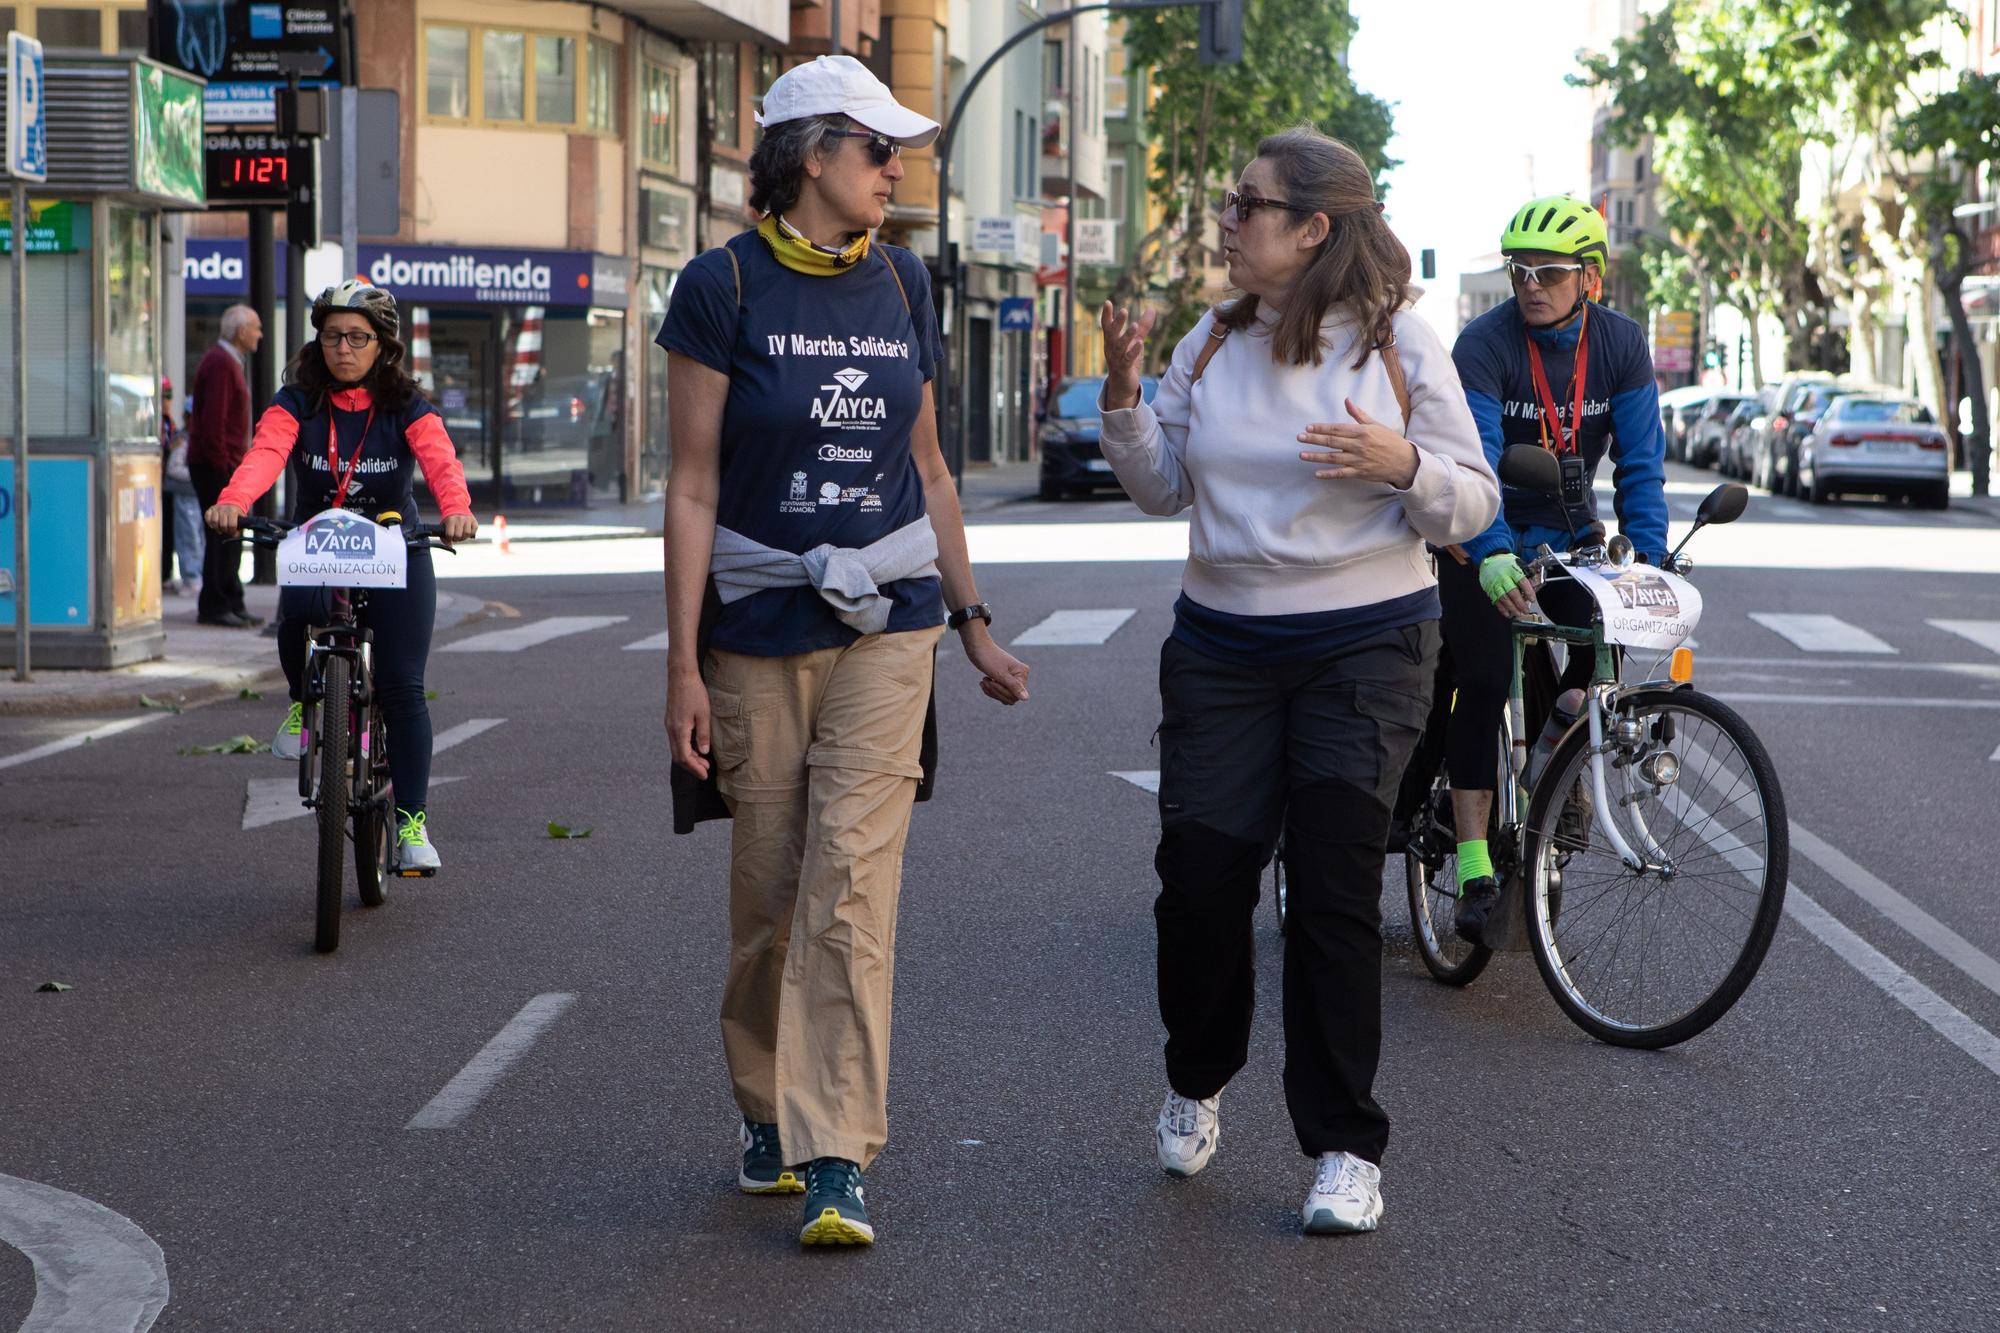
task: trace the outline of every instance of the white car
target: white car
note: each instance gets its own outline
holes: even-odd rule
[[[1813,503],[1825,503],[1837,494],[1862,493],[1907,497],[1922,508],[1943,509],[1949,505],[1949,451],[1946,437],[1927,407],[1910,399],[1884,394],[1851,393],[1830,402],[1801,446],[1799,461],[1799,495]]]

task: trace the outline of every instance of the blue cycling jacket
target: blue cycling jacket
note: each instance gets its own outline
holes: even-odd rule
[[[1668,513],[1664,493],[1664,445],[1653,366],[1643,328],[1617,311],[1593,303],[1588,318],[1589,349],[1579,448],[1593,476],[1608,451],[1614,464],[1615,510],[1620,528],[1641,558],[1659,565],[1667,552]],[[1552,331],[1528,330],[1511,298],[1476,319],[1461,332],[1452,354],[1488,459],[1496,469],[1503,448],[1516,443],[1541,444],[1541,411],[1524,338],[1534,336],[1565,435],[1575,400],[1573,373],[1579,324]],[[1571,541],[1559,499],[1502,485],[1501,511],[1487,531],[1463,545],[1473,562],[1500,551],[1528,552],[1543,543],[1565,550]],[[1568,515],[1579,535],[1598,522],[1594,492]]]

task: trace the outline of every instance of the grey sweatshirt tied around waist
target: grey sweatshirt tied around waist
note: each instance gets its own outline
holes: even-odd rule
[[[826,543],[799,554],[772,548],[725,527],[717,526],[710,568],[721,602],[728,604],[769,589],[811,586],[833,609],[838,620],[865,635],[884,632],[894,603],[879,586],[905,579],[936,575],[937,539],[927,514],[863,548],[839,548]]]

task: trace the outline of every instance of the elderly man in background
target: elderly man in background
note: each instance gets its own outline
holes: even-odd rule
[[[251,413],[246,368],[264,336],[260,317],[247,305],[234,305],[222,314],[220,341],[205,353],[195,372],[186,419],[189,469],[198,500],[204,511],[215,505],[234,470],[245,459],[250,437]],[[240,575],[241,540],[222,540],[211,533],[207,541],[198,607],[200,624],[253,629],[264,622],[247,611]]]

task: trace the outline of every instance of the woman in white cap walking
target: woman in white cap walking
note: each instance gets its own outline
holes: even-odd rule
[[[872,1243],[860,1178],[886,1141],[886,1092],[893,948],[902,859],[913,804],[934,766],[934,727],[928,714],[936,642],[954,628],[987,696],[1007,705],[1027,699],[1027,668],[994,643],[969,564],[957,492],[939,449],[930,384],[941,358],[926,269],[912,253],[874,240],[901,170],[901,148],[931,143],[938,124],[906,108],[854,58],[834,55],[789,70],[767,92],[750,170],[759,226],[698,257],[682,275],[657,340],[667,351],[673,459],[665,511],[669,658],[666,722],[676,769],[676,831],[707,817],[733,817],[730,891],[732,946],[722,1009],[723,1042],[742,1122],[739,1188],[752,1194],[806,1193],[803,1244]]]

